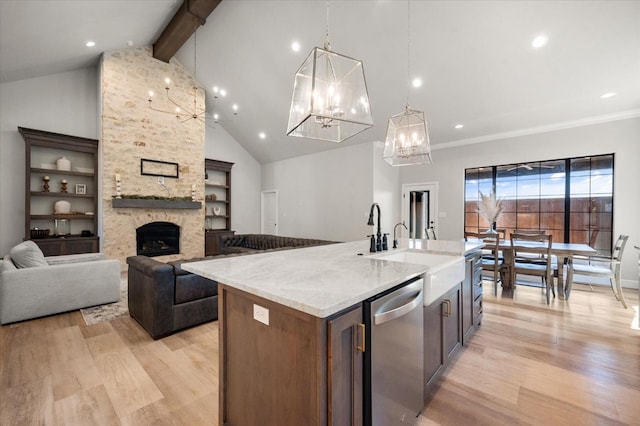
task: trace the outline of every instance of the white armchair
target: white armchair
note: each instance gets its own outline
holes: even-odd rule
[[[42,257],[48,265],[18,268],[9,254],[0,263],[0,323],[4,324],[118,301],[120,297],[120,265],[118,260],[106,260],[103,254],[99,253],[49,257]]]

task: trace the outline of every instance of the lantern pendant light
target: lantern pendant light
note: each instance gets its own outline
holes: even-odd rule
[[[392,166],[399,166],[428,163],[432,163],[430,144],[426,121],[423,112],[411,109],[409,105],[409,96],[407,91],[407,100],[405,110],[389,118],[383,156],[384,160]],[[410,1],[407,1],[407,31],[408,35],[407,54],[408,61],[407,70],[407,85],[409,81],[410,69]]]
[[[339,143],[371,127],[373,122],[362,61],[331,51],[329,40],[329,5],[327,0],[327,27],[324,48],[314,47],[296,73],[289,117],[287,134],[291,136],[302,137]]]

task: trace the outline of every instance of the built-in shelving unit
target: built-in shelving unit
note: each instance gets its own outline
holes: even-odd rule
[[[97,236],[98,209],[97,184],[98,156],[98,140],[90,139],[19,127],[18,129],[25,141],[25,240],[32,239],[47,256],[94,252],[99,251],[99,240]],[[59,214],[55,213],[54,204],[62,200],[70,202],[70,213]],[[64,156],[70,163],[69,171],[58,169],[57,160]],[[48,177],[48,191],[44,188],[44,177]],[[66,193],[62,187],[63,179],[66,183]],[[41,234],[48,231],[47,236]]]
[[[233,235],[235,231],[231,231],[231,170],[234,163],[226,162],[218,160],[205,159],[205,256],[220,254],[219,240],[221,236],[228,235]]]

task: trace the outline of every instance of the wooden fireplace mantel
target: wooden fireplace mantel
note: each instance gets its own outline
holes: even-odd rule
[[[143,208],[166,209],[201,209],[203,203],[196,201],[169,200],[153,199],[136,199],[132,198],[122,199],[113,198],[112,201],[112,208]]]

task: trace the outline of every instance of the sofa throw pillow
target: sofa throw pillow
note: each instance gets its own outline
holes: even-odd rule
[[[33,241],[27,240],[17,245],[10,249],[10,257],[17,268],[26,268],[44,266],[48,266],[43,253],[37,245]]]

